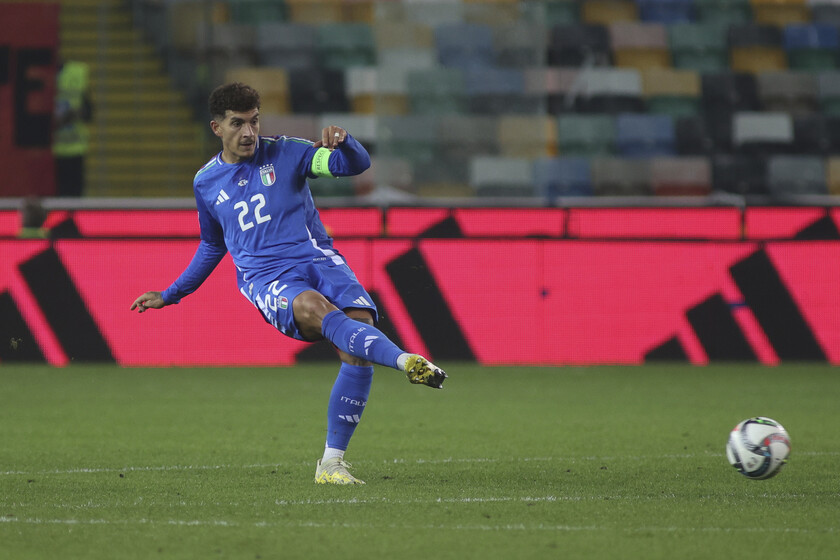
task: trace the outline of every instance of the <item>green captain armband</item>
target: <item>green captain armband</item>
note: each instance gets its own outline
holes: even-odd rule
[[[328,177],[332,178],[333,176],[329,169],[329,157],[332,152],[326,148],[322,147],[317,149],[313,157],[311,165],[311,170],[314,175],[318,177]]]

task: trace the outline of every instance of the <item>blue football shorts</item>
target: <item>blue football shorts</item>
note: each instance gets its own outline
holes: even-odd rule
[[[282,273],[278,278],[264,286],[255,289],[249,296],[243,288],[243,292],[261,312],[264,319],[282,333],[297,340],[306,340],[301,334],[294,320],[292,303],[299,294],[305,291],[317,291],[340,310],[352,308],[366,309],[371,311],[375,322],[379,322],[377,309],[370,295],[359,282],[354,273],[346,264],[336,265],[316,262],[298,265]]]

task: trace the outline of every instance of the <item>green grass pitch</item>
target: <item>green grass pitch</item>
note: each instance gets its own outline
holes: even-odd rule
[[[327,399],[337,367],[332,363],[289,368],[143,369],[77,365],[62,369],[5,364],[0,371],[0,559],[301,558],[678,558],[835,558],[840,545],[840,370],[828,366],[796,365],[769,367],[745,365],[560,368],[482,367],[471,364],[446,364],[450,377],[443,392],[409,384],[400,373],[378,367],[370,401],[347,456],[365,487],[326,487],[313,484],[315,463],[323,448]],[[775,418],[788,428],[794,450],[781,474],[767,481],[748,481],[727,464],[723,450],[729,431],[739,420],[759,414]]]

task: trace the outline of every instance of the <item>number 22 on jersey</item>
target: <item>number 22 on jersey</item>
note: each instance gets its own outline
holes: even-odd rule
[[[247,231],[255,226],[254,221],[251,221],[251,210],[247,201],[240,201],[234,205],[234,209],[239,209],[238,221],[242,231]],[[250,202],[256,203],[253,209],[253,217],[258,225],[272,219],[271,215],[267,214],[263,215],[261,212],[265,206],[266,202],[264,195],[261,192],[251,197]]]

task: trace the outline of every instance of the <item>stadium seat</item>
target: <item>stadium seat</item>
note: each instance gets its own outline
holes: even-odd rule
[[[816,76],[808,72],[770,72],[759,74],[757,80],[759,99],[763,109],[770,111],[784,111],[794,115],[802,115],[814,112],[818,107],[818,89]]]
[[[641,75],[636,69],[597,68],[591,68],[579,72],[569,94],[569,99],[573,100],[572,107],[576,112],[589,113],[600,113],[645,112],[645,108],[642,93]],[[558,107],[549,103],[549,112],[556,114],[568,109],[568,105]]]
[[[659,196],[706,196],[712,192],[711,165],[709,159],[705,157],[654,157],[650,163],[650,171],[653,194]]]
[[[834,195],[840,195],[840,157],[832,157],[827,159],[826,165],[827,169],[827,186],[829,194]]]
[[[823,23],[831,25],[840,26],[840,5],[830,0],[825,0],[821,1],[815,1],[811,6],[812,21],[815,23]]]
[[[589,0],[581,4],[581,21],[591,24],[599,24],[606,25],[620,21],[634,21],[638,20],[638,7],[635,2],[628,0]]]
[[[403,48],[394,48],[378,51],[376,106],[376,112],[394,115],[405,114],[409,112],[410,106],[408,83],[408,74],[413,71],[429,69],[437,67],[436,55],[433,49],[418,47],[405,47]]]
[[[787,54],[789,65],[792,69],[813,71],[828,70],[837,68],[840,49],[840,33],[837,26],[819,23],[811,24],[794,24],[785,26],[783,30],[783,44]]]
[[[639,19],[643,21],[669,24],[690,22],[696,20],[696,14],[694,4],[694,0],[636,0],[639,7]]]
[[[786,56],[782,48],[770,47],[752,46],[754,47],[736,47],[731,49],[730,54],[730,68],[736,72],[748,72],[756,74],[763,72],[767,72],[783,70],[788,68]]]
[[[807,4],[807,0],[750,0],[753,12],[753,20],[759,23],[781,26],[791,23],[803,23],[811,20],[810,10]]]
[[[649,68],[666,68],[671,66],[671,57],[668,47],[667,33],[664,25],[656,23],[619,22],[610,24],[608,28],[612,47],[614,64],[618,67],[630,67],[642,70]]]
[[[457,68],[447,68],[436,67],[432,68],[412,70],[407,73],[407,86],[412,114],[459,114],[467,112],[467,102],[463,71]]]
[[[711,155],[717,153],[729,153],[732,149],[732,114],[725,112],[706,115],[700,115],[692,117],[678,117],[675,122],[675,144],[677,153],[681,155]]]
[[[509,157],[528,157],[532,158],[556,155],[558,150],[557,120],[547,115],[501,115],[498,120],[497,140],[500,154]]]
[[[323,113],[317,116],[319,133],[324,128],[331,125],[339,126],[345,129],[370,150],[375,151],[375,144],[377,140],[377,131],[376,116],[372,115],[364,115],[352,113]]]
[[[319,62],[322,67],[341,70],[354,66],[371,66],[376,64],[376,52],[374,36],[370,26],[362,23],[334,23],[317,26],[317,47]]]
[[[823,72],[818,75],[818,95],[823,113],[830,116],[840,116],[840,71],[832,71],[828,72]]]
[[[827,154],[840,154],[840,118],[824,116],[820,114],[794,117],[794,148],[793,153],[801,155]]]
[[[705,112],[711,114],[731,113],[737,111],[756,111],[761,109],[758,95],[757,82],[755,76],[747,73],[730,72],[702,74],[701,79],[702,103]]]
[[[318,139],[321,133],[320,121],[316,116],[312,115],[276,114],[268,113],[260,114],[261,134],[278,135],[283,135],[313,140]],[[351,129],[351,134],[356,134]]]
[[[228,0],[232,21],[236,23],[241,23],[254,25],[271,22],[280,22],[286,20],[288,15],[288,8],[285,0]]]
[[[437,117],[428,115],[409,115],[407,116],[379,116],[376,121],[377,129],[377,136],[376,157],[382,157],[403,158],[410,162],[415,173],[435,164],[435,149],[438,141],[437,130]]]
[[[326,112],[342,113],[350,111],[350,107],[345,90],[345,80],[344,73],[340,71],[320,69],[293,69],[288,72],[291,97],[291,108],[293,112],[318,114]]]
[[[494,54],[494,65],[502,67],[524,68],[545,66],[546,60],[547,34],[546,26],[532,23],[520,22],[495,26],[493,30]]]
[[[615,118],[608,115],[597,115],[567,114],[559,117],[557,126],[559,151],[560,155],[604,155],[614,153],[615,133]]]
[[[472,157],[480,155],[498,155],[497,128],[497,117],[470,115],[453,115],[438,119],[436,133],[437,140],[435,165],[440,165],[442,170],[446,170],[448,175],[457,182],[467,183],[469,169],[464,165],[464,161],[469,161]]]
[[[455,67],[464,69],[479,66],[493,66],[493,34],[492,27],[488,25],[466,23],[454,24],[440,25],[434,29],[435,42],[440,64],[449,67]]]
[[[656,114],[665,114],[673,117],[690,116],[697,114],[699,110],[700,100],[700,75],[694,70],[650,69],[642,73],[643,93],[648,112]]]
[[[755,195],[768,195],[767,180],[767,165],[764,157],[743,155],[722,154],[713,157],[712,162],[713,190],[746,196]]]
[[[376,15],[376,9],[378,4],[378,0],[355,0],[351,2],[343,1],[341,5],[341,21],[345,23],[363,23],[371,25],[377,20]]]
[[[373,156],[371,159],[371,166],[365,173],[357,177],[366,178],[376,186],[400,191],[410,193],[415,191],[415,187],[413,167],[410,161],[406,158],[392,157],[384,157]]]
[[[410,111],[410,101],[408,91],[407,78],[408,74],[412,69],[428,67],[423,59],[416,59],[412,58],[414,66],[408,63],[402,64],[393,61],[388,64],[381,64],[377,67],[376,78],[376,92],[374,97],[375,113],[382,115],[407,115]],[[399,54],[396,50],[390,54]]]
[[[730,48],[730,66],[733,71],[757,73],[785,69],[787,68],[787,60],[785,52],[782,48],[782,36],[779,28],[771,25],[747,24],[731,25],[728,31],[727,41]]]
[[[577,0],[557,0],[548,2],[536,2],[535,4],[543,7],[544,11],[542,21],[548,27],[559,25],[566,25],[576,23],[580,21],[580,2]]]
[[[463,0],[464,21],[468,23],[484,24],[493,26],[500,25],[515,21],[521,17],[520,9],[525,7],[517,0],[497,0],[490,2],[483,0]]]
[[[748,0],[695,0],[695,6],[697,13],[697,20],[706,23],[717,23],[727,25],[743,23],[747,23],[753,21],[752,10]]]
[[[261,67],[241,67],[228,70],[225,76],[225,82],[243,82],[253,87],[260,93],[261,109],[262,114],[288,114],[291,109],[290,90],[287,72],[284,68]]]
[[[398,47],[377,51],[377,66],[382,67],[388,67],[396,69],[402,69],[406,72],[416,69],[426,69],[440,66],[438,62],[437,54],[434,48],[418,47],[411,46],[409,47]]]
[[[328,23],[340,23],[342,20],[342,0],[285,0],[288,7],[288,17],[289,21],[303,24],[316,25]]]
[[[469,183],[477,196],[506,196],[529,197],[534,195],[534,188],[532,164],[530,159],[499,156],[478,155],[469,160]]]
[[[726,39],[725,27],[720,24],[680,23],[668,26],[669,44],[672,55],[673,66],[676,68],[693,70],[701,72],[716,72],[728,69],[728,49]]]
[[[775,154],[790,153],[793,149],[794,132],[793,119],[790,114],[779,112],[739,112],[734,115],[732,125],[732,143],[736,152],[749,155]]]
[[[429,0],[418,2],[377,2],[377,16],[380,21],[407,21],[425,24],[434,28],[443,25],[465,23],[465,4],[460,0]],[[401,14],[390,14],[381,10],[391,7],[401,9]]]
[[[826,174],[824,158],[816,156],[777,155],[769,158],[768,167],[768,189],[772,194],[781,195],[827,194]]]
[[[737,24],[729,26],[727,34],[727,42],[730,48],[759,46],[766,47],[780,47],[782,44],[782,33],[778,26],[749,23],[744,24]]]
[[[199,22],[197,25],[195,50],[191,54],[194,60],[198,60],[207,65],[208,83],[217,84],[222,82],[227,71],[240,67],[250,67],[257,64],[254,45],[254,27],[246,24],[230,23],[219,23]]]
[[[571,157],[539,158],[533,162],[533,177],[536,193],[551,202],[559,197],[576,196],[593,196],[593,190],[589,157]]]
[[[375,113],[376,109],[376,101],[378,77],[378,71],[377,67],[352,67],[345,70],[345,89],[352,113],[369,114]]]
[[[692,117],[680,117],[675,120],[675,144],[676,152],[680,155],[711,155],[716,152],[717,146],[715,137],[710,131],[705,119],[699,116]]]
[[[593,190],[596,196],[646,196],[653,194],[650,178],[650,161],[646,159],[627,159],[615,157],[594,157],[591,163]]]
[[[825,134],[827,141],[827,149],[829,154],[840,154],[840,116],[825,116]]]
[[[703,115],[706,129],[712,137],[716,152],[723,153],[732,153],[734,150],[732,129],[735,112],[707,112]]]
[[[232,57],[252,53],[255,47],[254,42],[254,26],[248,24],[232,23],[221,23],[199,22],[197,26],[195,50],[201,55],[214,54],[223,54]]]
[[[372,26],[376,47],[380,52],[395,48],[434,48],[435,44],[433,31],[432,27],[421,23],[397,20],[399,21],[379,22]]]
[[[579,25],[563,25],[552,27],[549,32],[547,50],[547,60],[549,65],[563,67],[572,66],[577,67],[585,64],[608,65],[611,61],[611,46],[607,27],[602,25]]]
[[[290,69],[306,69],[316,67],[318,63],[316,44],[316,31],[313,26],[291,23],[278,23],[270,22],[257,25],[256,30],[255,45],[258,63],[263,66],[275,66]]]
[[[578,75],[582,70],[575,68],[541,67],[524,69],[523,73],[526,92],[534,94],[565,94],[571,89],[575,82]]]
[[[545,112],[545,98],[541,96],[532,96],[525,93],[523,71],[515,69],[504,69],[491,67],[481,68],[474,67],[464,71],[464,81],[468,107],[470,112],[476,114],[489,114],[512,113],[533,114]]]
[[[529,95],[536,96],[541,96],[547,100],[547,107],[550,113],[555,114],[573,110],[574,102],[573,98],[567,96],[575,83],[579,72],[577,68],[537,67],[523,70],[525,92]]]
[[[675,131],[673,119],[667,115],[629,114],[618,114],[615,120],[616,133],[615,140],[616,153],[621,156],[631,158],[673,155],[675,151]]]

